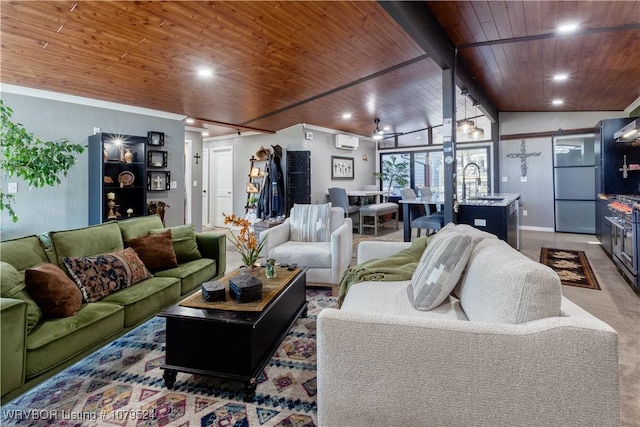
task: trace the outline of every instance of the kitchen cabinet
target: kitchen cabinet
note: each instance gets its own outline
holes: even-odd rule
[[[462,224],[467,224],[484,231],[494,234],[500,239],[505,241],[514,248],[519,250],[520,246],[520,229],[519,208],[520,194],[495,194],[464,199],[459,202],[459,209],[457,215],[457,223]]]

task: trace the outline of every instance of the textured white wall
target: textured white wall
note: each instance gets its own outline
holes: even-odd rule
[[[184,143],[184,127],[181,121],[71,103],[3,92],[2,96],[3,102],[14,110],[13,120],[24,125],[27,130],[43,140],[66,138],[73,142],[86,145],[94,127],[99,127],[102,132],[144,136],[150,130],[165,132],[165,148],[169,153],[169,168],[172,180],[178,181],[178,190],[184,187],[183,147]],[[88,150],[79,157],[78,162],[59,186],[30,190],[25,182],[15,177],[9,179],[2,173],[2,190],[7,191],[7,182],[18,182],[15,207],[19,220],[16,224],[12,222],[6,213],[2,211],[0,236],[2,240],[50,231],[83,227],[88,224]],[[184,223],[183,190],[170,191],[150,194],[148,199],[164,201],[170,205],[165,217],[167,225],[176,225]]]

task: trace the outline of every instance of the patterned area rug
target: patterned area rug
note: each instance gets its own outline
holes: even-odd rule
[[[601,290],[584,251],[554,249],[543,247],[541,249],[540,262],[552,268],[559,276],[563,285],[574,286],[591,289]]]
[[[210,426],[248,427],[253,426],[304,427],[317,425],[316,408],[316,318],[323,308],[336,306],[336,299],[331,297],[331,290],[307,289],[308,316],[298,320],[259,377],[254,402],[244,403],[240,383],[179,372],[173,391],[164,387],[163,370],[158,367],[164,363],[165,319],[156,317],[2,407],[0,425],[43,426]]]

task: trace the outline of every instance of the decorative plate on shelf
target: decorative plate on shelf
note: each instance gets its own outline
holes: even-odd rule
[[[118,181],[121,185],[122,186],[132,186],[134,181],[135,181],[135,177],[133,173],[129,171],[123,171],[125,172],[121,172],[118,176]]]

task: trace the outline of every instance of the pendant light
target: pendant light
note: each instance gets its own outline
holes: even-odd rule
[[[461,93],[465,98],[464,107],[465,109],[464,120],[458,121],[457,124],[457,129],[459,133],[470,134],[475,128],[475,121],[467,119],[467,115],[466,110],[467,101],[466,96],[468,96],[468,92],[466,89],[461,91]]]
[[[468,132],[468,136],[473,139],[476,140],[480,139],[484,137],[484,129],[479,127],[474,126],[472,130]],[[475,113],[475,117],[477,117],[478,116],[477,111],[477,102],[474,102]]]

